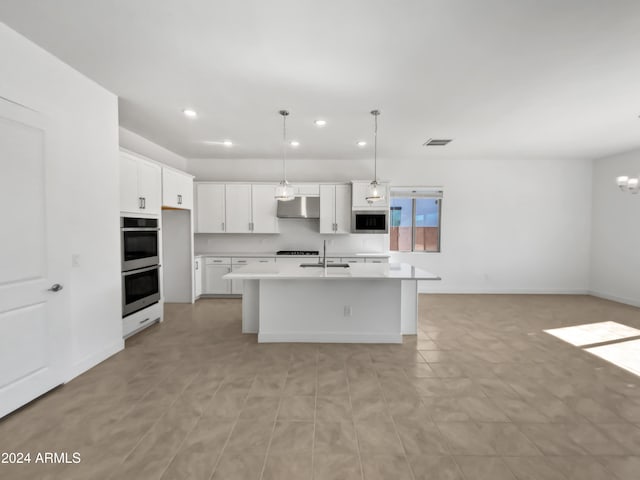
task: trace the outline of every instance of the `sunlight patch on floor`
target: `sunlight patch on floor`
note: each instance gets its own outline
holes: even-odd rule
[[[612,363],[637,375],[640,375],[640,340],[631,340],[625,342],[584,349],[586,351]]]
[[[606,321],[604,322],[592,323],[567,327],[544,330],[545,332],[571,344],[575,346],[581,346],[623,339],[636,336],[640,336],[640,330],[612,321]]]

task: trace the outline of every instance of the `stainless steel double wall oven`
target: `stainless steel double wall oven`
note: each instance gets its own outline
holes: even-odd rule
[[[151,218],[121,217],[122,272],[122,288],[123,318],[159,301],[160,297],[159,258],[159,234],[158,219]]]

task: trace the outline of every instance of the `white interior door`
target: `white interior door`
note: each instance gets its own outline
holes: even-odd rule
[[[0,99],[0,206],[0,323],[0,418],[63,382],[63,356],[68,340],[67,290],[61,288],[68,278],[69,269],[64,232],[63,193],[55,188],[55,177],[60,174],[49,151],[44,116],[19,105]]]

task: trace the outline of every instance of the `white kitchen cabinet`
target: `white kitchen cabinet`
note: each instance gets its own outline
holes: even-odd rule
[[[225,275],[231,272],[231,258],[209,257],[205,257],[203,294],[231,294],[231,282],[222,278]]]
[[[162,205],[166,207],[189,210],[193,209],[193,176],[167,168],[162,168]]]
[[[370,181],[354,181],[352,184],[352,206],[354,210],[386,210],[389,206],[389,184],[385,182],[381,182],[379,186],[381,194],[385,197],[381,200],[371,204],[365,199],[369,194],[369,189]]]
[[[301,184],[299,185],[292,185],[293,190],[295,195],[306,196],[318,196],[320,193],[320,188],[319,184]]]
[[[201,296],[203,292],[203,263],[201,257],[196,257],[194,261],[194,295],[196,298]]]
[[[195,233],[221,233],[225,232],[226,223],[225,208],[225,185],[213,183],[195,183],[196,203],[196,218]]]
[[[321,257],[316,256],[304,255],[306,256],[286,257],[276,257],[276,263],[289,264],[298,265],[304,263],[318,263]]]
[[[251,210],[252,186],[249,184],[227,184],[225,201],[226,205],[226,233],[250,233],[252,225]]]
[[[251,219],[250,221],[252,233],[279,233],[279,221],[277,217],[277,201],[275,197],[277,185],[255,184],[251,186]]]
[[[365,258],[363,257],[344,257],[341,259],[342,263],[365,263]]]
[[[389,258],[383,257],[367,257],[366,259],[366,263],[389,263]]]
[[[161,167],[155,164],[134,156],[125,152],[120,152],[120,212],[134,213],[159,214],[161,210],[161,184],[162,180]]]
[[[233,257],[232,260],[232,272],[242,267],[250,264],[261,263],[275,263],[275,258],[271,257]],[[231,280],[231,294],[243,294],[243,280]]]
[[[320,185],[320,233],[325,234],[346,234],[351,233],[351,189],[349,185]]]

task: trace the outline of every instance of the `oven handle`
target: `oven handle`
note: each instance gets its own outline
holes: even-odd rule
[[[160,228],[154,227],[125,227],[120,229],[124,232],[141,231],[160,231]]]
[[[122,277],[127,276],[133,274],[142,273],[156,269],[160,269],[161,265],[153,265],[155,266],[147,267],[140,269],[133,270],[122,272]]]

